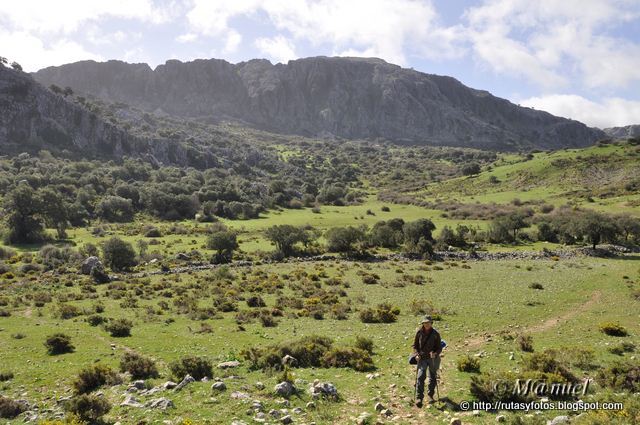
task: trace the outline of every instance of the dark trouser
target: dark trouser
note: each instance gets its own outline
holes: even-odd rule
[[[440,365],[440,357],[433,358],[422,358],[422,356],[417,366],[418,370],[417,377],[417,399],[421,401],[424,397],[424,385],[428,370],[429,377],[428,386],[428,394],[431,398],[435,391],[436,386],[437,372]]]

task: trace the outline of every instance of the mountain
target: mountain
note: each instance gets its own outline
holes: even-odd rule
[[[147,64],[130,64],[119,61],[98,62],[86,61],[42,69],[34,74],[35,79],[45,85],[71,86],[75,91],[97,96],[108,101],[125,103],[145,110],[211,122],[232,121],[271,132],[317,137],[334,136],[351,139],[384,139],[395,142],[432,145],[445,145],[507,150],[526,149],[550,149],[585,146],[607,136],[601,130],[588,127],[579,122],[554,116],[545,112],[518,106],[487,92],[470,88],[451,77],[427,74],[397,66],[376,58],[312,57],[274,65],[266,60],[255,60],[233,64],[220,59],[198,60],[184,63],[172,59],[152,70]]]
[[[617,127],[605,128],[603,131],[610,137],[618,139],[629,138],[640,137],[640,125],[629,125],[622,127]]]
[[[188,163],[186,152],[183,146],[163,138],[143,138],[132,135],[123,129],[106,121],[96,114],[39,84],[28,74],[5,67],[0,65],[0,153],[12,155],[26,151],[36,152],[42,149],[46,149],[57,152],[65,151],[69,154],[86,158],[99,157],[121,157],[125,155],[145,157],[152,160],[167,163]]]

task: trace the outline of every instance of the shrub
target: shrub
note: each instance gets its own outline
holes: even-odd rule
[[[398,308],[388,303],[381,303],[374,309],[371,308],[365,309],[360,312],[360,318],[363,323],[391,323],[396,321],[400,311]]]
[[[537,396],[532,392],[526,395],[521,392],[514,391],[514,386],[517,380],[521,382],[525,382],[529,379],[542,381],[550,383],[566,384],[566,380],[562,377],[558,375],[533,371],[521,372],[523,373],[503,372],[486,372],[476,375],[471,375],[470,386],[470,392],[474,397],[480,401],[489,402],[524,402],[532,400]],[[501,384],[496,386],[496,382]]]
[[[628,361],[626,362],[617,362],[605,369],[601,369],[598,373],[597,380],[603,385],[618,391],[628,391],[634,393],[640,392],[640,364],[637,362]]]
[[[100,418],[110,411],[111,407],[109,403],[104,397],[100,397],[93,395],[82,394],[75,397],[68,401],[65,405],[65,410],[72,414],[77,415],[80,419],[82,421],[93,423],[97,422]]]
[[[127,319],[122,318],[118,319],[112,320],[105,326],[105,330],[110,333],[111,337],[127,337],[131,336],[131,328],[133,327],[133,323]]]
[[[555,358],[557,353],[552,350],[545,350],[544,352],[531,354],[524,359],[524,369],[530,371],[534,371],[553,374],[561,376],[566,380],[571,382],[575,382],[576,378],[570,371],[568,367]]]
[[[249,307],[264,307],[267,305],[266,304],[262,298],[263,297],[257,296],[252,296],[248,298],[246,302]]]
[[[64,320],[73,318],[78,316],[82,314],[82,312],[79,308],[75,306],[70,304],[66,304],[62,303],[57,306],[55,313],[56,317]]]
[[[0,382],[3,382],[8,381],[14,378],[14,374],[11,372],[0,372]]]
[[[390,208],[387,206],[382,206],[381,209],[382,212],[390,212]]]
[[[370,285],[371,284],[376,284],[378,283],[378,279],[373,275],[367,274],[365,274],[362,278],[363,283],[366,284]]]
[[[60,333],[55,334],[50,336],[46,340],[44,344],[47,350],[50,355],[55,355],[73,352],[75,348],[71,343],[70,337],[64,334]]]
[[[357,371],[367,371],[375,369],[370,353],[359,348],[338,348],[334,347],[325,353],[321,361],[322,367],[351,368]]]
[[[480,363],[479,359],[468,355],[458,357],[457,362],[457,369],[462,372],[479,373],[480,371]]]
[[[70,263],[80,261],[80,255],[70,247],[66,247],[60,248],[53,245],[44,245],[39,251],[39,255],[40,259],[48,271]]]
[[[100,365],[93,365],[81,371],[73,384],[76,394],[86,394],[106,385],[115,385],[122,382],[116,372],[108,366]]]
[[[271,315],[268,313],[264,313],[260,315],[260,320],[263,327],[275,327],[278,325],[278,321]]]
[[[534,283],[529,284],[529,287],[530,289],[543,290],[544,288],[542,284],[534,282]]]
[[[533,344],[533,340],[531,336],[529,335],[520,335],[517,340],[518,345],[521,350],[525,352],[532,352],[534,351]]]
[[[608,351],[616,355],[622,355],[625,353],[630,352],[634,352],[636,348],[634,344],[629,342],[623,342],[619,344],[608,348]]]
[[[86,320],[90,325],[91,326],[95,327],[100,325],[106,322],[107,320],[106,318],[100,315],[96,314],[88,317]]]
[[[123,270],[131,267],[135,265],[135,260],[136,254],[131,244],[116,237],[112,237],[102,245],[103,256],[106,264],[114,271]]]
[[[372,339],[360,336],[356,336],[355,347],[362,350],[363,350],[371,354],[373,354],[374,347],[374,343]]]
[[[146,357],[140,355],[134,352],[125,352],[120,361],[120,372],[129,372],[133,379],[142,379],[155,378],[159,376],[158,370],[154,361]]]
[[[196,380],[200,380],[205,377],[212,378],[212,365],[210,361],[204,358],[193,356],[189,356],[173,362],[169,366],[169,367],[174,377],[179,380],[182,380],[187,374],[192,376]]]
[[[609,322],[600,324],[600,331],[610,336],[623,337],[628,335],[627,330],[621,325],[617,323]]]
[[[11,419],[15,418],[22,413],[27,410],[26,406],[12,399],[0,395],[0,418]]]
[[[276,344],[261,348],[251,348],[247,350],[243,350],[241,354],[246,360],[250,361],[252,369],[282,369],[282,359],[286,354],[296,358],[298,367],[320,367],[323,356],[332,346],[333,342],[330,338],[317,336],[307,336],[295,341],[280,345]]]

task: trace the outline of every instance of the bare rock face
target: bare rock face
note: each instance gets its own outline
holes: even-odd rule
[[[345,138],[387,139],[392,141],[420,144],[462,146],[497,149],[581,147],[605,137],[605,133],[575,121],[557,117],[544,112],[518,106],[483,91],[472,89],[450,77],[427,74],[400,67],[375,58],[346,58],[314,57],[273,65],[264,59],[232,64],[219,59],[199,60],[185,63],[171,60],[153,70],[145,64],[129,64],[117,61],[101,63],[87,61],[42,69],[33,76],[46,86],[53,84],[72,87],[75,91],[92,94],[112,101],[125,103],[151,111],[159,111],[179,116],[212,120],[231,120],[273,132],[311,136],[337,136]]]
[[[640,137],[640,125],[628,125],[630,126],[605,128],[604,131],[607,136],[617,139],[631,138],[635,138]]]

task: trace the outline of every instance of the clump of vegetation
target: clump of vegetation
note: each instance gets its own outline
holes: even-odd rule
[[[332,338],[317,336],[308,336],[292,342],[280,344],[275,344],[265,347],[254,347],[241,351],[241,356],[250,362],[252,369],[272,369],[279,370],[283,369],[282,359],[288,355],[296,359],[295,367],[346,367],[361,371],[375,369],[370,351],[357,347],[334,347]],[[372,349],[372,345],[368,341],[364,341],[360,344]]]
[[[621,356],[626,353],[635,352],[636,348],[635,344],[626,341],[619,344],[609,347],[607,350],[613,354]]]
[[[173,375],[178,380],[182,380],[186,375],[190,375],[196,380],[200,380],[205,377],[212,378],[212,363],[205,358],[193,356],[189,356],[173,362],[168,366]]]
[[[70,413],[77,416],[82,422],[95,423],[99,421],[101,417],[108,413],[112,407],[104,397],[99,397],[95,395],[87,394],[81,394],[65,402],[65,410]]]
[[[115,319],[109,321],[109,323],[105,325],[105,330],[110,333],[111,337],[127,337],[131,336],[131,331],[133,324],[130,320],[123,318]]]
[[[618,323],[610,322],[606,322],[601,324],[600,324],[599,328],[601,332],[605,333],[606,335],[619,337],[623,337],[628,335],[628,331],[623,326]]]
[[[374,348],[375,347],[374,343],[372,339],[360,336],[357,336],[355,342],[354,346],[369,353],[369,354],[373,354]]]
[[[534,371],[558,375],[562,377],[567,381],[572,382],[576,382],[577,378],[573,375],[567,366],[562,362],[556,358],[557,352],[553,350],[545,350],[544,352],[536,353],[530,355],[524,359],[524,369],[528,371]]]
[[[117,384],[121,383],[121,379],[115,371],[108,366],[100,365],[93,365],[81,371],[73,384],[76,394],[87,394],[103,386],[117,385]]]
[[[82,311],[77,306],[70,304],[62,303],[57,306],[54,313],[55,317],[65,320],[73,318],[82,315]]]
[[[456,364],[458,370],[462,372],[479,373],[480,371],[480,362],[478,358],[469,355],[465,355],[458,358]]]
[[[597,379],[602,385],[609,387],[617,391],[628,391],[632,393],[636,393],[640,392],[640,365],[638,362],[630,361],[624,362],[617,362],[607,368],[602,369],[598,372]]]
[[[4,372],[0,372],[0,382],[3,382],[8,381],[14,378],[14,374],[12,372],[6,371]]]
[[[524,352],[532,352],[534,351],[533,342],[533,338],[529,335],[519,335],[517,339],[517,343],[520,349]]]
[[[124,353],[120,361],[120,372],[129,372],[133,379],[142,379],[157,378],[159,375],[155,362],[151,359],[136,353],[128,351]]]
[[[542,290],[544,289],[544,286],[540,283],[537,282],[533,282],[529,284],[529,288],[531,289]]]
[[[117,271],[128,269],[136,264],[135,257],[136,259],[136,254],[131,244],[117,237],[113,237],[102,244],[103,257],[105,262],[112,270]]]
[[[94,314],[86,318],[86,320],[89,324],[91,326],[95,327],[100,325],[106,323],[107,319],[105,317],[98,314]]]
[[[13,419],[28,409],[25,405],[7,397],[0,395],[0,418],[9,419]]]
[[[394,306],[389,303],[380,303],[377,307],[373,308],[368,308],[360,311],[360,320],[364,323],[392,323],[396,321],[398,316],[400,313],[400,309]]]
[[[75,348],[71,343],[71,339],[68,335],[61,333],[57,333],[47,337],[47,338],[44,344],[47,349],[47,352],[51,355],[55,355],[73,352]]]
[[[359,348],[345,347],[333,347],[322,356],[321,363],[322,367],[350,368],[359,371],[367,371],[375,369],[370,353]]]

